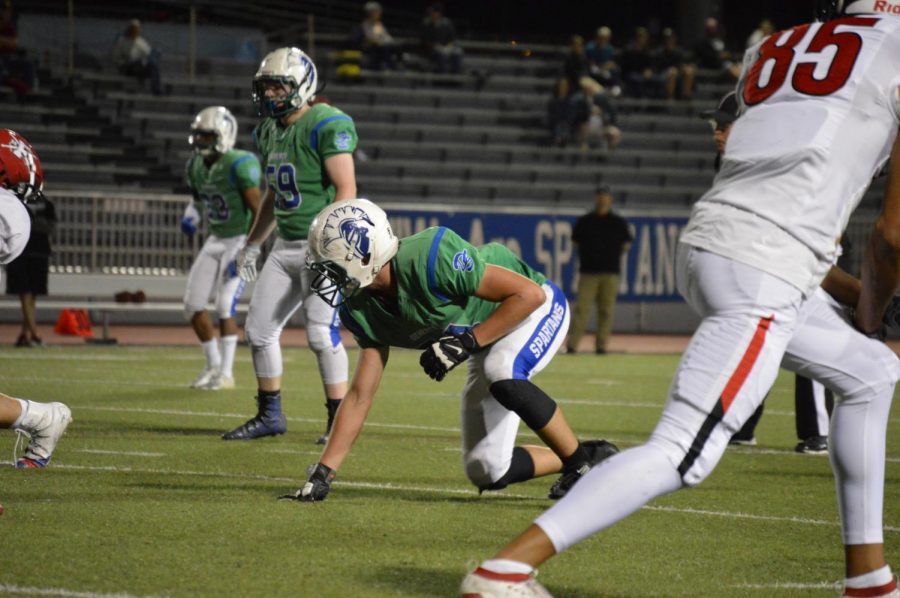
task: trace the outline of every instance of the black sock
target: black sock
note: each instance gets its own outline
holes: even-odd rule
[[[326,398],[326,406],[328,414],[328,418],[327,427],[328,433],[331,430],[335,415],[341,403],[342,399],[336,399]]]
[[[579,443],[575,451],[569,456],[562,459],[563,463],[563,470],[567,472],[578,469],[581,465],[589,460],[589,456],[586,450],[579,441]]]

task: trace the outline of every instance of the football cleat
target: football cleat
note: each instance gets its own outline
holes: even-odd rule
[[[319,445],[323,445],[327,444],[333,426],[335,415],[340,404],[339,400],[333,402],[332,400],[326,400],[326,406],[328,415],[325,433],[316,440],[315,444]]]
[[[208,390],[235,389],[235,382],[233,377],[228,377],[224,376],[220,373],[216,373],[205,386],[201,388]]]
[[[841,598],[861,598],[865,597],[874,598],[900,598],[900,592],[896,579],[891,579],[891,581],[881,586],[864,588],[844,588]]]
[[[588,461],[581,464],[576,468],[562,474],[558,480],[552,485],[547,497],[555,500],[564,497],[570,488],[594,466],[620,451],[614,444],[604,440],[590,440],[581,443],[589,455]]]
[[[34,427],[21,431],[31,437],[23,457],[16,462],[16,468],[22,469],[31,468],[44,468],[49,462],[53,452],[59,440],[72,420],[70,409],[62,403],[56,402],[46,405],[46,409]]]
[[[795,451],[799,453],[819,455],[828,453],[828,441],[827,436],[813,436],[798,443],[795,448]]]
[[[467,575],[462,582],[459,592],[461,598],[553,598],[548,590],[535,579],[536,572],[530,574],[502,574],[478,567]]]
[[[214,377],[218,375],[219,373],[217,368],[206,367],[191,384],[190,388],[201,389],[207,387]]]
[[[755,437],[746,438],[732,437],[729,441],[729,445],[734,446],[757,446],[758,443]]]
[[[221,437],[225,440],[245,440],[258,438],[268,436],[273,436],[284,434],[287,428],[286,417],[280,413],[276,415],[269,417],[258,415],[252,418],[237,428],[226,433]]]

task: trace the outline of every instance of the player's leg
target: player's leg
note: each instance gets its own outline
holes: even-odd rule
[[[551,282],[544,284],[546,302],[514,330],[494,343],[482,354],[484,375],[488,382],[490,395],[503,407],[519,416],[541,439],[559,461],[563,475],[551,489],[550,498],[558,498],[593,465],[618,450],[613,444],[599,440],[582,443],[578,441],[555,401],[529,379],[548,364],[562,344],[569,322],[568,304],[562,291]],[[545,473],[555,472],[557,461],[545,454],[541,462],[549,466],[552,462],[554,469]]]
[[[833,393],[821,384],[801,375],[795,375],[795,421],[798,443],[795,448],[797,452],[808,454],[827,454],[829,420],[834,402]]]
[[[10,397],[0,392],[0,428],[11,428],[28,434],[30,441],[23,456],[16,463],[16,468],[41,468],[47,465],[58,442],[72,418],[69,408],[62,403],[42,403]]]
[[[710,253],[680,246],[677,259],[679,290],[704,318],[679,363],[661,419],[647,443],[613,456],[592,469],[556,505],[540,516],[532,526],[497,554],[496,559],[482,564],[482,569],[499,573],[527,574],[536,566],[564,549],[625,518],[651,500],[684,486],[698,484],[712,471],[725,450],[729,439],[757,407],[776,378],[780,360],[792,333],[802,296],[799,290],[776,277]],[[475,571],[463,583],[485,576]]]
[[[207,312],[207,304],[216,287],[219,257],[223,248],[221,243],[216,237],[212,236],[207,239],[192,266],[189,274],[184,296],[185,313],[201,345],[205,359],[205,367],[190,386],[194,388],[204,388],[218,374],[221,363],[221,357],[212,322]]]
[[[234,388],[233,367],[239,332],[235,318],[236,314],[237,303],[245,287],[245,283],[238,275],[235,263],[235,256],[243,245],[245,240],[244,235],[223,240],[226,247],[219,261],[219,274],[217,278],[217,289],[215,302],[216,310],[219,320],[219,347],[221,355],[221,364],[217,373],[205,388],[214,390]]]
[[[337,311],[317,295],[311,291],[312,272],[304,268],[302,272],[303,306],[309,347],[315,354],[324,390],[327,415],[325,433],[316,440],[317,444],[326,444],[338,408],[347,391],[348,375],[348,357],[340,335],[340,323]],[[305,264],[306,248],[298,258],[300,264]]]
[[[280,343],[281,332],[293,313],[300,307],[301,299],[298,277],[293,277],[288,245],[284,240],[278,239],[264,264],[251,298],[245,329],[246,338],[250,346],[258,388],[257,398],[258,410],[255,416],[237,428],[223,435],[225,440],[241,440],[280,434],[286,432],[286,419],[281,410],[281,388],[283,365]]]
[[[619,277],[614,274],[599,274],[596,295],[597,313],[595,353],[600,354],[606,353],[608,341],[612,326],[614,309],[618,290]]]
[[[566,343],[568,353],[573,353],[577,352],[578,346],[586,328],[594,302],[599,278],[595,274],[580,273],[576,299],[576,304]]]
[[[882,525],[886,428],[895,385],[900,375],[900,363],[894,353],[882,343],[865,337],[853,328],[843,310],[823,293],[818,293],[804,306],[802,323],[788,347],[783,366],[821,383],[838,397],[832,414],[828,449],[835,477],[846,558],[846,587],[851,588],[882,588],[883,592],[858,595],[882,595],[891,591],[892,575],[884,560]]]

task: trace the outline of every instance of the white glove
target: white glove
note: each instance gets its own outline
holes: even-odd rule
[[[189,236],[192,236],[197,233],[200,220],[200,215],[193,202],[189,202],[186,207],[181,222],[181,229],[183,233]]]
[[[236,265],[240,278],[246,282],[252,282],[258,277],[257,260],[261,252],[261,245],[253,244],[246,244],[238,253],[236,257]]]

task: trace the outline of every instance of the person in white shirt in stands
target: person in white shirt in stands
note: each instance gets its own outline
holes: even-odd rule
[[[149,78],[152,93],[160,96],[163,92],[162,87],[158,52],[154,50],[146,39],[141,36],[142,27],[139,19],[132,19],[122,36],[117,41],[113,50],[113,59],[120,73],[136,77],[142,81]]]

